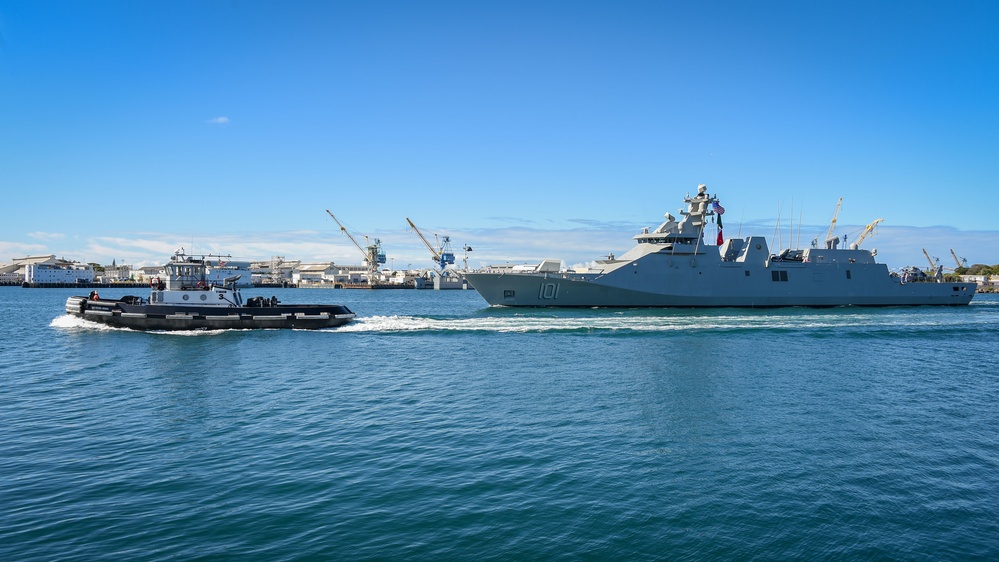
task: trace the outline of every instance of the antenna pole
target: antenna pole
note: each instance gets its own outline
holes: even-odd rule
[[[802,218],[802,209],[799,209],[799,222],[797,235],[797,239],[795,243],[795,250],[799,249],[800,245],[800,233]]]

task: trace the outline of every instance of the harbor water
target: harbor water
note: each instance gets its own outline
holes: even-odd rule
[[[335,330],[144,333],[103,327],[64,315],[64,301],[79,290],[0,287],[4,315],[0,331],[0,559],[5,560],[533,560],[617,559],[622,560],[846,559],[999,560],[999,295],[978,295],[968,307],[729,309],[490,309],[474,291],[246,290],[244,296],[276,296],[285,303],[344,303],[359,315],[355,323]],[[103,289],[103,298],[143,291]]]

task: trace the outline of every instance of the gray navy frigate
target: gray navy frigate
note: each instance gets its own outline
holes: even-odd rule
[[[596,261],[596,266],[583,271],[561,270],[559,260],[547,260],[534,267],[509,267],[466,273],[467,280],[490,305],[524,307],[727,307],[968,305],[976,292],[975,283],[945,282],[939,278],[919,278],[891,273],[885,264],[876,262],[874,253],[855,244],[841,248],[838,237],[828,239],[823,246],[772,254],[763,236],[718,240],[718,244],[704,244],[704,230],[711,217],[724,212],[717,198],[709,195],[702,184],[696,196],[683,198],[687,209],[680,211],[681,221],[667,212],[665,222],[651,231],[648,227],[634,237],[637,245],[619,257]]]

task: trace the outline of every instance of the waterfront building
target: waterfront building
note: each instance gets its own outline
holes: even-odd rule
[[[3,284],[38,283],[46,284],[59,283],[89,283],[94,281],[94,271],[90,265],[73,262],[50,255],[43,256],[28,256],[21,258],[16,258],[9,263],[0,265],[0,280]]]
[[[283,256],[273,256],[270,260],[251,262],[248,269],[250,270],[252,276],[251,280],[253,284],[287,284],[292,283],[293,272],[302,263],[298,260],[286,261]]]
[[[299,287],[306,286],[331,285],[336,283],[337,266],[332,262],[321,263],[301,264],[292,271],[292,282]]]
[[[103,271],[95,275],[95,281],[102,283],[115,283],[128,282],[132,280],[132,267],[129,265],[119,265],[113,260],[111,265],[103,266]]]

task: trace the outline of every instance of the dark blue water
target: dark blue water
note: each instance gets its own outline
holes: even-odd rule
[[[959,560],[999,558],[999,298],[981,294],[965,308],[723,310],[489,310],[475,292],[300,290],[247,291],[293,302],[344,302],[360,315],[355,325],[338,330],[149,334],[104,328],[62,315],[69,290],[0,288],[4,316],[0,328],[0,560],[350,559],[858,559]]]

